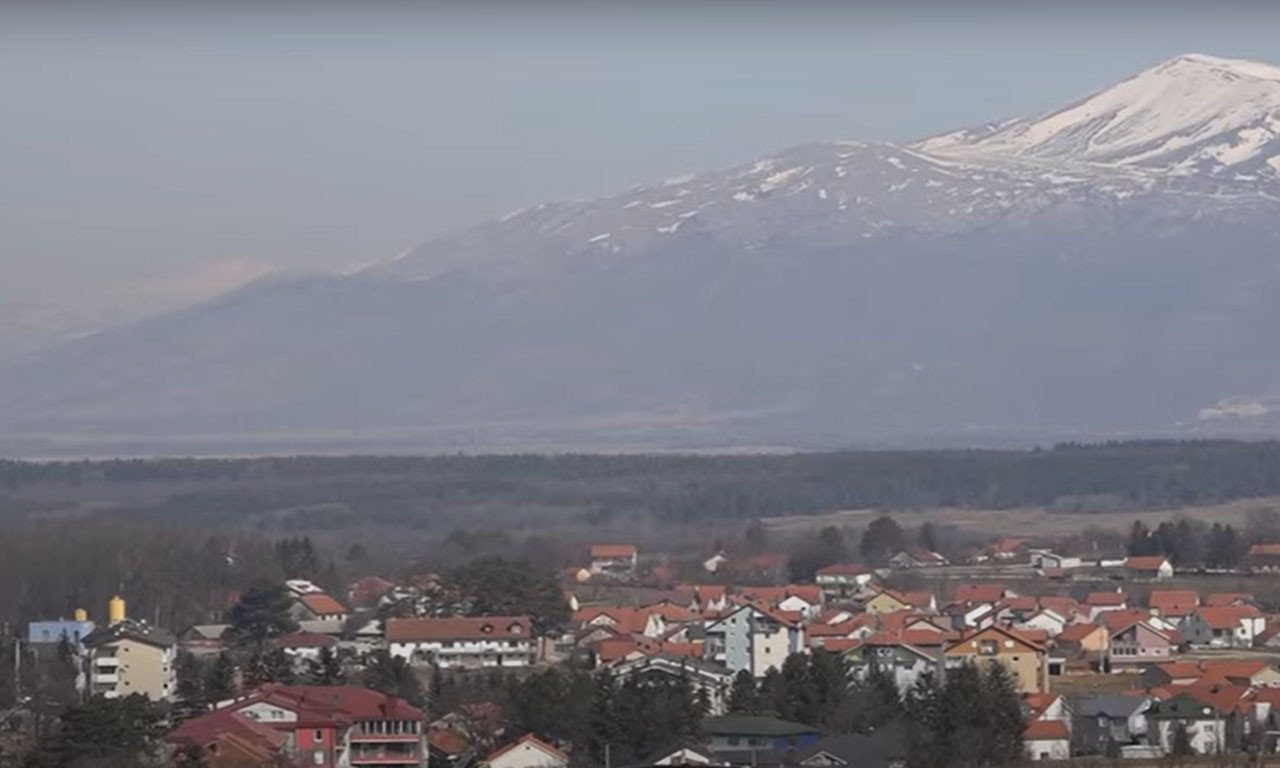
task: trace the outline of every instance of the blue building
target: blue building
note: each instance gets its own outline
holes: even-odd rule
[[[27,641],[32,644],[58,644],[64,636],[72,643],[78,653],[83,653],[84,649],[81,641],[94,630],[95,626],[94,622],[86,619],[60,619],[56,620],[29,622]]]

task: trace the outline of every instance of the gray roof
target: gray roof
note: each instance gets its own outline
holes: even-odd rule
[[[904,759],[906,740],[903,728],[896,724],[889,724],[869,734],[843,734],[828,736],[806,747],[796,755],[796,762],[801,763],[820,753],[827,753],[849,765],[856,765],[860,768],[879,768]]]
[[[91,648],[125,639],[129,639],[155,646],[165,648],[172,646],[177,642],[172,632],[137,620],[127,619],[120,622],[99,628],[83,638],[82,643],[87,647]]]
[[[1105,715],[1113,717],[1127,717],[1143,706],[1148,701],[1145,697],[1120,694],[1102,694],[1081,701],[1078,706],[1078,714],[1085,717],[1096,717],[1100,715]]]
[[[797,735],[819,733],[819,728],[766,716],[744,715],[733,714],[704,718],[703,723],[703,731],[710,735],[745,735],[767,737],[783,737]]]

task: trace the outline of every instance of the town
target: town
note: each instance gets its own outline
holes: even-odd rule
[[[271,765],[565,768],[571,765],[876,766],[948,765],[975,734],[998,745],[973,758],[980,764],[1274,754],[1280,728],[1280,624],[1269,574],[1280,571],[1280,541],[1247,542],[1228,525],[1207,529],[1201,564],[1181,570],[1164,550],[1197,545],[1191,526],[1133,527],[1123,553],[1059,553],[1046,543],[1006,535],[944,554],[924,546],[943,536],[926,526],[913,537],[886,514],[872,521],[853,552],[834,528],[816,532],[813,546],[827,546],[824,558],[731,546],[685,564],[627,543],[583,543],[580,563],[554,572],[500,557],[481,557],[454,574],[363,574],[329,590],[301,574],[227,594],[208,622],[165,628],[129,614],[126,589],[95,613],[91,606],[29,623],[13,650],[15,670],[3,716],[5,757],[28,753],[26,765],[61,765],[77,744],[74,728],[98,728],[91,756],[125,755],[138,764],[225,768]],[[982,701],[973,723],[930,723],[927,710],[952,700]],[[303,572],[317,559],[309,538],[278,543],[277,550]],[[137,732],[101,736],[113,723],[128,722]],[[813,567],[809,578],[795,579],[797,565]],[[1261,513],[1256,529],[1276,521]],[[744,543],[761,536],[748,527]]]

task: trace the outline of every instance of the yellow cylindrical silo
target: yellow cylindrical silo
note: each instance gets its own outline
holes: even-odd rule
[[[73,616],[75,621],[80,622],[84,622],[88,620],[88,614],[86,610],[82,608],[78,608],[74,610]]]
[[[120,595],[115,595],[110,599],[108,609],[108,624],[115,624],[124,621],[126,617],[126,606],[125,601]]]

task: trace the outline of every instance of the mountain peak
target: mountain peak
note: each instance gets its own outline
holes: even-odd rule
[[[1188,174],[1195,172],[1279,175],[1280,163],[1280,68],[1249,60],[1229,59],[1194,53],[1176,57],[1060,109],[1037,117],[1005,121],[979,129],[967,129],[927,139],[914,145],[918,150],[945,155],[1001,157],[1056,163],[1087,163],[1159,169]]]

